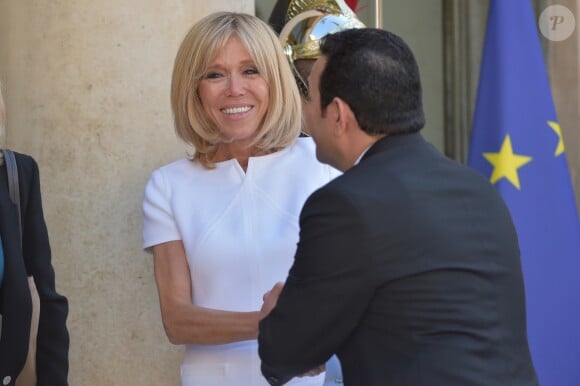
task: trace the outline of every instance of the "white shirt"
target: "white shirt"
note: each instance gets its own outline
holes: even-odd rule
[[[311,193],[339,174],[337,170],[316,161],[314,144],[311,138],[299,138],[291,147],[268,155],[250,158],[245,173],[235,159],[217,163],[215,169],[205,169],[198,163],[183,159],[162,167],[154,172],[146,187],[143,205],[144,221],[143,225],[144,249],[167,241],[182,240],[190,269],[193,303],[199,306],[230,311],[258,311],[261,307],[263,294],[277,282],[285,280],[293,260],[299,235],[298,218],[304,202]],[[209,346],[187,345],[182,368],[182,384],[189,386],[247,386],[268,385],[261,374],[256,340]],[[296,378],[288,385],[323,385],[324,373],[317,377]]]

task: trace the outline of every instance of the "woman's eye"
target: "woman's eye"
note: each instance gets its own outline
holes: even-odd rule
[[[206,80],[207,79],[217,79],[221,77],[222,75],[221,73],[215,72],[210,72],[205,75]]]
[[[244,74],[248,75],[252,75],[259,74],[259,72],[257,68],[249,68],[244,71]]]

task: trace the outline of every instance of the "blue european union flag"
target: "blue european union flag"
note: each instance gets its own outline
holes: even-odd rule
[[[542,386],[580,386],[580,226],[566,159],[562,133],[556,115],[538,34],[536,21],[530,0],[491,0],[490,4],[468,163],[488,177],[502,195],[510,210],[518,233],[526,291],[528,334],[532,357]]]

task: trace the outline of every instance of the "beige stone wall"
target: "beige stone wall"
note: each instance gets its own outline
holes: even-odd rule
[[[72,0],[43,1],[35,0],[0,0],[0,80],[3,84],[8,116],[7,146],[32,155],[39,161],[46,219],[51,239],[58,288],[70,301],[69,327],[71,335],[70,382],[72,386],[149,385],[177,385],[181,348],[169,345],[162,328],[150,256],[141,251],[141,197],[146,180],[153,169],[183,155],[184,148],[174,137],[169,104],[169,85],[173,60],[178,44],[193,21],[214,10],[254,11],[254,0],[124,0],[108,1]],[[568,41],[551,44],[548,51],[553,94],[564,134],[578,200],[580,204],[580,101],[579,26]],[[559,1],[574,11],[580,26],[579,0]]]
[[[162,327],[150,256],[141,251],[141,202],[143,189],[151,170],[184,154],[184,148],[174,137],[169,102],[169,85],[174,55],[182,38],[193,21],[214,10],[254,11],[254,0],[223,0],[201,1],[156,0],[76,1],[0,0],[0,79],[4,87],[8,114],[7,145],[19,151],[31,154],[39,161],[45,213],[53,250],[53,261],[57,274],[57,289],[69,298],[70,312],[68,324],[71,336],[70,384],[74,386],[149,385],[178,385],[181,348],[172,346],[165,337]]]

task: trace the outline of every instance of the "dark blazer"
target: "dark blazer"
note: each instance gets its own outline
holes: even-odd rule
[[[15,153],[18,166],[23,233],[23,253],[21,251],[16,207],[9,198],[6,165],[0,166],[0,229],[5,261],[5,268],[3,284],[0,290],[0,309],[2,313],[2,331],[0,337],[0,384],[13,385],[25,362],[28,349],[31,313],[31,300],[23,254],[30,264],[28,273],[34,276],[40,300],[40,315],[36,357],[38,386],[67,386],[69,337],[66,325],[68,310],[67,299],[56,292],[54,271],[51,262],[51,253],[48,235],[42,208],[38,166],[30,156]]]
[[[340,358],[345,386],[527,386],[538,385],[527,342],[524,291],[517,238],[508,210],[491,184],[478,173],[445,157],[417,133],[384,138],[371,147],[358,164],[311,195],[305,204],[300,219],[300,238],[294,262],[276,307],[260,324],[259,345],[263,373],[271,385],[282,385],[292,377],[325,362],[334,352]]]

